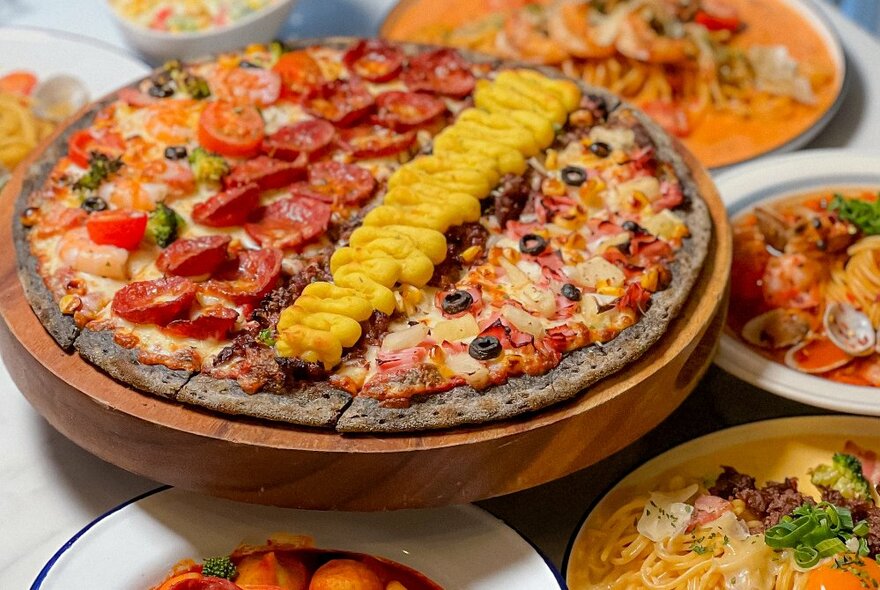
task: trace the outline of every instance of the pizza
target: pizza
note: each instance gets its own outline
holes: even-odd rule
[[[29,169],[17,206],[16,237],[22,282],[33,309],[57,343],[136,389],[216,411],[348,432],[393,432],[441,428],[508,418],[570,399],[598,380],[634,361],[661,336],[697,280],[712,231],[707,209],[672,141],[635,109],[609,95],[542,70],[445,49],[370,40],[335,39],[255,46],[191,64],[172,63],[96,104],[58,136]]]

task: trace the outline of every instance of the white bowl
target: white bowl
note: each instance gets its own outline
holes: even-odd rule
[[[194,32],[180,32],[174,33],[155,30],[133,23],[119,14],[108,3],[108,9],[129,44],[133,46],[150,61],[156,64],[172,59],[188,60],[239,48],[252,43],[265,43],[276,37],[297,0],[281,0],[276,4],[270,6],[223,27]]]

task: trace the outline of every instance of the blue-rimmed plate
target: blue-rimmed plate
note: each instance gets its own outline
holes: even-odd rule
[[[732,220],[761,203],[824,190],[871,189],[880,191],[880,153],[870,154],[845,150],[812,150],[789,155],[774,157],[748,164],[716,176],[715,181]],[[719,353],[715,361],[721,368],[758,387],[787,398],[821,408],[859,414],[880,415],[880,388],[844,384],[797,371],[760,355],[726,331],[721,338]]]
[[[508,590],[513,587],[534,590],[557,590],[564,587],[559,575],[523,537],[492,515],[472,505],[381,513],[319,512],[266,507],[207,497],[171,488],[161,488],[127,502],[92,522],[63,546],[43,568],[30,590],[66,590],[89,588],[108,590],[146,590],[159,582],[176,562],[186,557],[199,558],[228,553],[240,542],[262,543],[274,532],[310,535],[318,547],[360,552],[384,557],[416,569],[449,590]]]
[[[675,475],[690,480],[701,480],[719,475],[722,465],[729,465],[756,478],[761,485],[767,481],[782,481],[787,477],[797,477],[799,490],[808,495],[818,498],[819,492],[810,482],[808,470],[829,460],[834,453],[842,451],[849,439],[864,448],[875,451],[880,450],[880,421],[876,418],[849,416],[806,416],[766,420],[725,429],[694,439],[664,452],[633,470],[588,508],[568,544],[562,567],[570,590],[588,590],[591,586],[589,556],[596,549],[587,544],[588,529],[601,529],[613,512],[636,497],[643,496],[668,482]]]

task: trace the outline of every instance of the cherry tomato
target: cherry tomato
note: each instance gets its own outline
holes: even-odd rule
[[[201,114],[198,125],[198,139],[202,146],[207,150],[227,156],[247,158],[258,154],[264,135],[264,125],[259,111],[253,106],[236,106],[224,101],[216,101],[210,103]]]
[[[204,225],[214,227],[225,227],[243,224],[248,216],[259,205],[260,190],[258,184],[252,183],[221,192],[200,203],[196,204],[192,211],[192,217],[195,222]]]
[[[321,119],[315,119],[297,123],[291,126],[283,127],[265,138],[262,145],[262,151],[272,157],[290,161],[294,160],[303,153],[312,158],[324,152],[331,144],[335,136],[335,127],[330,123]]]
[[[347,126],[356,122],[367,114],[374,106],[374,98],[363,83],[359,79],[330,81],[312,89],[305,98],[303,105],[307,112],[315,116],[326,120],[338,126]]]
[[[172,321],[165,327],[164,331],[178,336],[194,338],[200,340],[213,339],[220,340],[225,339],[234,328],[239,314],[233,309],[220,305],[205,308],[199,315],[192,319],[180,319]]]
[[[411,147],[415,141],[416,135],[414,131],[407,131],[399,133],[386,127],[377,125],[364,125],[341,130],[340,135],[340,145],[355,158],[374,158],[394,155]]]
[[[23,96],[29,96],[37,84],[38,80],[36,76],[31,72],[23,70],[16,70],[6,74],[0,78],[0,92],[5,93],[15,94]]]
[[[100,152],[114,158],[121,156],[125,150],[125,142],[121,135],[116,133],[99,129],[85,129],[73,133],[68,140],[68,157],[73,163],[82,168],[89,168],[90,152]]]
[[[111,306],[113,312],[124,319],[134,323],[164,325],[186,314],[196,295],[196,284],[189,280],[181,277],[168,277],[154,280],[134,282],[119,289],[114,296]]]
[[[250,105],[255,104],[262,107],[273,104],[278,100],[281,90],[281,78],[277,72],[257,67],[242,67],[224,68],[220,66],[211,79],[211,90],[218,99],[237,105]]]
[[[148,217],[146,213],[140,211],[121,209],[97,211],[90,215],[86,221],[86,227],[90,238],[94,243],[104,245],[112,245],[129,250],[133,250],[137,248],[145,232]]]
[[[267,190],[281,188],[306,177],[305,161],[298,162],[288,162],[274,159],[268,156],[261,155],[253,159],[245,161],[235,166],[223,180],[225,187],[230,188],[247,185],[253,183],[257,184],[260,190]]]
[[[378,40],[361,40],[345,53],[342,61],[351,72],[361,78],[377,83],[386,82],[396,77],[401,71],[405,58],[401,49],[384,41]]]
[[[246,250],[239,253],[237,260],[229,262],[218,274],[216,279],[212,279],[201,285],[202,290],[208,293],[225,297],[238,304],[249,303],[260,299],[275,287],[280,275],[283,252],[275,248],[265,247],[259,250]]]
[[[329,204],[309,198],[290,197],[278,200],[267,206],[255,222],[245,224],[245,229],[260,245],[285,249],[298,248],[325,232],[330,220],[331,210]]]
[[[353,164],[346,164],[334,161],[319,162],[309,168],[308,189],[329,202],[339,202],[349,204],[356,204],[364,201],[372,195],[376,187],[376,181],[367,169]]]
[[[419,55],[411,59],[408,68],[403,71],[402,79],[411,91],[425,91],[453,97],[463,97],[471,92],[475,85],[475,79],[468,64],[457,51],[450,49],[439,49]]]
[[[284,93],[288,95],[299,96],[307,93],[310,89],[323,83],[325,79],[319,65],[309,54],[306,50],[301,50],[283,54],[272,68],[281,78]]]
[[[183,239],[178,239],[162,251],[156,262],[157,268],[167,275],[190,276],[197,276],[211,273],[221,265],[227,258],[227,248],[231,240],[229,236],[214,235]]]
[[[376,97],[376,102],[378,107],[377,120],[383,125],[400,130],[406,130],[423,124],[437,117],[446,111],[446,105],[443,100],[432,95],[424,93],[412,92],[391,91],[383,93]]]

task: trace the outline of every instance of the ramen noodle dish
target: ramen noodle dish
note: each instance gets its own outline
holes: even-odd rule
[[[585,537],[571,557],[578,565],[568,578],[571,590],[685,590],[708,589],[750,590],[860,590],[880,585],[880,566],[875,559],[880,549],[880,508],[876,506],[877,455],[848,441],[845,448],[809,470],[809,481],[801,485],[819,490],[815,497],[804,493],[796,477],[786,477],[783,482],[758,482],[756,478],[727,466],[706,481],[689,481],[674,475],[663,488],[629,498],[605,519],[582,532]]]
[[[461,3],[461,10],[450,8],[427,19],[427,3],[411,1],[411,10],[390,22],[385,33],[394,38],[451,45],[560,68],[565,74],[607,88],[641,107],[671,133],[688,139],[687,144],[705,165],[716,166],[742,160],[781,145],[812,125],[830,104],[839,86],[839,77],[826,44],[802,16],[779,0],[546,0],[538,3],[519,0],[485,0]],[[789,30],[797,30],[797,35],[783,35]]]
[[[51,122],[36,117],[31,109],[31,95],[37,84],[37,78],[33,73],[25,71],[13,71],[0,76],[0,164],[8,169],[12,169],[28,155],[55,127]]]
[[[743,341],[759,353],[799,371],[854,385],[880,386],[880,360],[877,331],[880,326],[880,203],[877,192],[866,190],[840,192],[829,191],[783,199],[758,206],[735,220],[733,276],[738,277],[733,285],[728,327]]]

